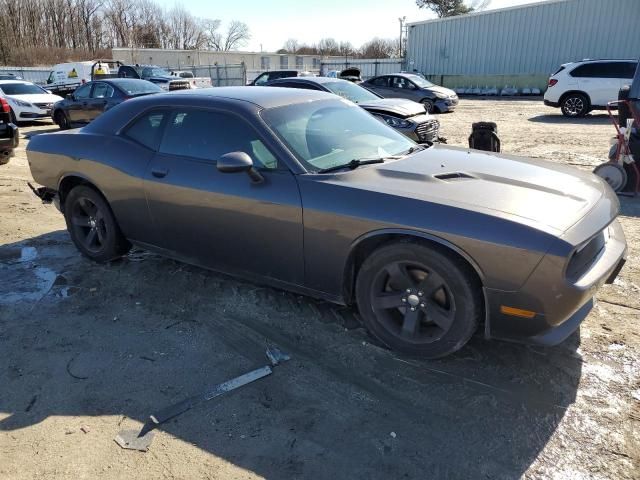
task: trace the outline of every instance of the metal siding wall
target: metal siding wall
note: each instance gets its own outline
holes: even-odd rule
[[[560,64],[587,58],[636,58],[640,56],[640,0],[567,0],[559,2],[542,3],[519,8],[441,20],[410,26],[407,53],[408,68],[432,75],[545,75],[555,71]]]

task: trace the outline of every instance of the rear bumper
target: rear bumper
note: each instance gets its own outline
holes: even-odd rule
[[[486,289],[486,296],[489,315],[487,319],[486,337],[539,345],[555,345],[563,341],[575,331],[591,310],[596,292],[605,283],[613,283],[626,260],[627,248],[623,231],[618,221],[614,220],[608,227],[609,239],[587,271],[574,282],[567,279],[564,272],[565,259],[551,255],[545,257],[519,291],[514,292]],[[502,313],[502,306],[514,307],[536,313],[530,318],[513,316]]]
[[[546,99],[544,99],[544,105],[551,107],[557,108],[560,106],[558,102],[553,102]]]

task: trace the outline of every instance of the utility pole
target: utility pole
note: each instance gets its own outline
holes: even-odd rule
[[[399,47],[399,57],[403,59],[403,45],[402,40],[404,28],[404,23],[406,20],[406,16],[404,16],[398,18],[400,25]]]

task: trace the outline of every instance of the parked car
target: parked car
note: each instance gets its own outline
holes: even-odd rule
[[[112,78],[87,83],[80,87],[66,98],[54,104],[51,114],[53,121],[62,129],[70,128],[87,124],[108,110],[126,100],[141,96],[163,92],[162,88],[155,84],[145,80],[118,78]]]
[[[142,65],[136,64],[134,65],[120,65],[118,69],[117,76],[121,78],[138,79],[146,80],[155,84],[166,91],[170,91],[187,89],[191,89],[191,79],[178,78],[174,76],[167,70],[161,67],[153,65]],[[202,81],[201,77],[194,80]]]
[[[196,77],[192,72],[188,71],[173,71],[173,70],[169,73],[173,76],[188,80],[192,89],[199,88],[208,88],[212,87],[212,82],[210,77]]]
[[[92,80],[92,73],[108,76],[112,74],[110,67],[112,60],[90,60],[92,61],[72,62],[68,62],[55,65],[50,73],[46,82],[46,89],[55,94],[62,96],[72,92],[81,85]]]
[[[384,99],[378,95],[349,81],[330,77],[296,77],[275,80],[268,83],[266,86],[294,88],[323,91],[335,94],[352,101],[410,138],[420,143],[437,141],[439,137],[439,122],[426,112],[423,105],[415,102],[403,99]]]
[[[0,165],[6,164],[13,155],[14,149],[19,145],[19,134],[18,127],[12,122],[10,106],[5,98],[0,97]]]
[[[608,102],[617,100],[620,88],[631,83],[638,64],[637,60],[584,60],[582,61],[563,64],[549,79],[548,86],[544,96],[544,104],[551,107],[560,108],[565,117],[583,117],[592,110],[605,109]]]
[[[276,79],[281,78],[298,77],[296,76],[307,77],[314,76],[311,72],[294,70],[274,70],[270,71],[264,72],[257,76],[249,85],[254,86],[264,86],[269,82]]]
[[[351,103],[324,92],[277,88],[222,87],[147,96],[122,103],[81,130],[33,136],[27,147],[28,162],[41,197],[52,198],[62,211],[72,240],[83,255],[100,263],[124,255],[133,244],[178,259],[341,304],[356,304],[364,324],[383,344],[406,353],[437,358],[460,349],[482,323],[484,336],[548,345],[558,343],[572,333],[589,312],[596,289],[615,278],[626,256],[626,241],[618,220],[619,200],[605,182],[593,174],[555,163],[441,146],[420,146]]]
[[[19,126],[19,122],[47,119],[50,117],[53,104],[63,98],[49,92],[41,87],[30,82],[18,80],[0,80],[0,93],[7,101],[10,107],[11,122]]]
[[[363,82],[363,86],[377,93],[386,98],[404,98],[418,102],[423,104],[429,113],[438,112],[442,113],[453,111],[459,102],[457,94],[452,90],[436,85],[416,74],[398,73],[400,74],[384,75],[375,77]]]
[[[326,73],[326,77],[333,78],[337,78],[350,81],[356,83],[362,82],[361,71],[358,67],[350,67],[342,70],[332,70]]]
[[[13,73],[2,72],[4,73],[0,73],[0,80],[22,80],[22,77]]]

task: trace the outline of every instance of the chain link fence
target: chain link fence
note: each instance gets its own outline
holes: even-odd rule
[[[0,75],[12,75],[18,77],[23,80],[35,83],[39,85],[45,85],[52,69],[49,67],[8,67],[2,66],[0,69]]]
[[[213,87],[226,86],[242,86],[246,85],[247,79],[247,72],[244,64],[233,64],[231,65],[217,65],[195,66],[168,67],[169,70],[189,71],[196,77],[210,77]]]
[[[361,77],[365,80],[380,75],[391,74],[400,72],[404,70],[404,62],[400,59],[374,59],[348,60],[343,61],[339,60],[322,61],[320,67],[321,75],[326,75],[331,71],[335,70],[340,71],[349,68],[358,68],[361,72]]]
[[[190,66],[168,67],[169,70],[191,71],[195,77],[206,77],[211,78],[212,86],[241,86],[246,84],[247,78],[246,66],[243,64],[227,65]],[[12,75],[23,80],[35,83],[42,86],[46,86],[52,67],[8,67],[2,66],[0,69],[0,75]]]

